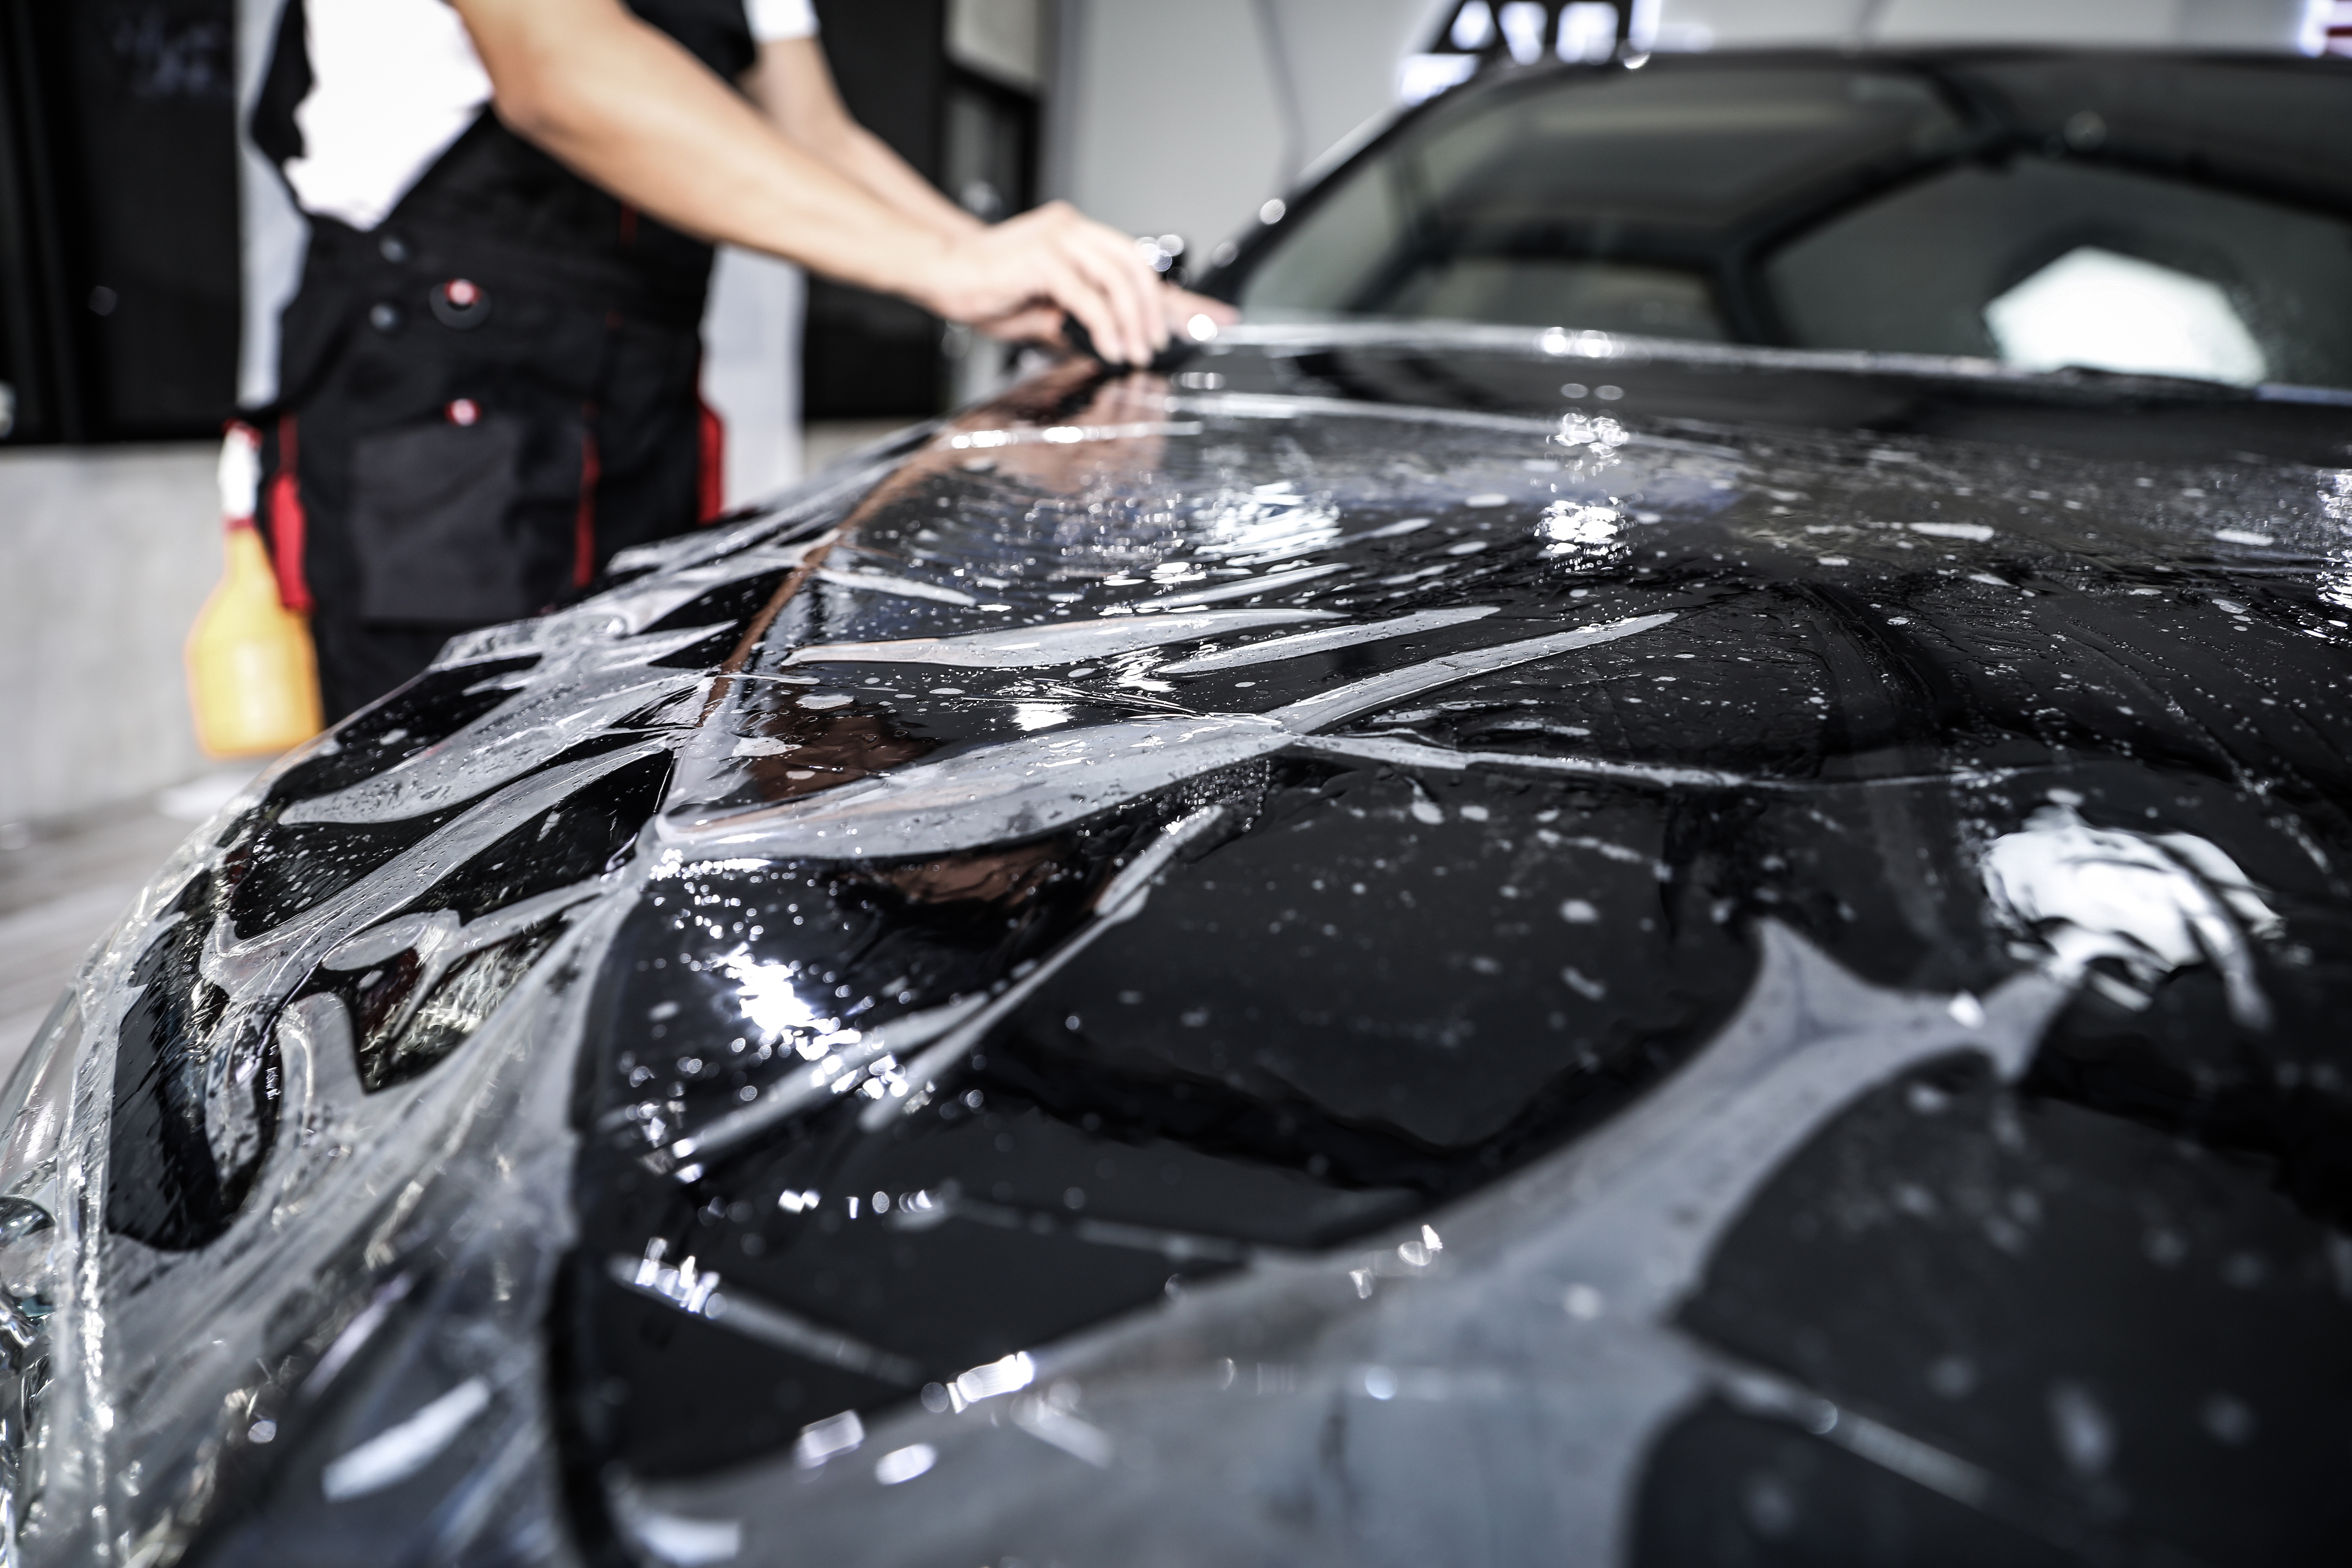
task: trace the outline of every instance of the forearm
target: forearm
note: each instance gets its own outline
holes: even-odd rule
[[[814,37],[763,44],[758,62],[742,80],[746,95],[782,136],[912,221],[950,238],[966,237],[978,226],[979,221],[940,194],[885,142],[856,122],[843,104],[822,48]]]
[[[641,22],[610,0],[453,0],[473,35],[492,79],[497,112],[512,129],[611,193],[689,234],[772,253],[828,275],[922,300],[944,248],[945,232],[937,219],[921,221],[787,139],[668,37]]]
[[[956,237],[982,226],[981,220],[942,194],[874,134],[852,121],[826,145],[807,149],[902,216],[945,237]]]

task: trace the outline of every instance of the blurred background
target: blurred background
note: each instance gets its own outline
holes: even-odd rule
[[[185,697],[181,643],[221,567],[214,469],[223,419],[273,395],[276,320],[300,264],[302,229],[276,175],[239,131],[283,0],[0,0],[0,1057],[30,1034],[67,974],[172,847],[259,765],[208,763],[197,746]],[[825,49],[852,112],[969,210],[996,218],[1058,195],[1149,243],[1173,272],[1196,268],[1283,193],[1401,105],[1442,90],[1488,61],[1729,47],[2027,42],[2298,52],[2352,51],[2350,0],[816,0]],[[705,395],[727,419],[730,504],[758,499],[864,440],[985,394],[1007,374],[1005,353],[900,302],[817,279],[759,257],[725,255],[706,327]]]

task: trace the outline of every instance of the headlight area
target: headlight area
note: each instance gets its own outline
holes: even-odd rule
[[[104,1100],[94,1095],[76,1101],[77,1078],[84,1057],[85,1033],[78,994],[70,991],[58,1003],[0,1092],[0,1527],[10,1548],[42,1495],[48,1471],[74,1441],[57,1428],[57,1402],[52,1396],[59,1306],[73,1263],[75,1226],[67,1209],[78,1194],[90,1194],[91,1158],[103,1156]],[[77,1127],[94,1115],[101,1125]]]

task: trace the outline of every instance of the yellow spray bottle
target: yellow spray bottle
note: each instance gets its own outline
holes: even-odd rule
[[[225,529],[226,573],[197,616],[184,651],[198,740],[209,756],[229,758],[279,752],[315,735],[323,727],[314,652],[306,617],[285,607],[274,572],[255,524],[260,468],[257,435],[249,426],[235,424],[224,442],[219,474]]]

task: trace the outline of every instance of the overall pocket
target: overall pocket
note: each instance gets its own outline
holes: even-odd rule
[[[361,617],[368,621],[476,626],[529,616],[545,596],[531,591],[531,544],[521,511],[524,423],[492,416],[470,425],[438,423],[364,437],[353,447],[351,530],[362,574]]]

